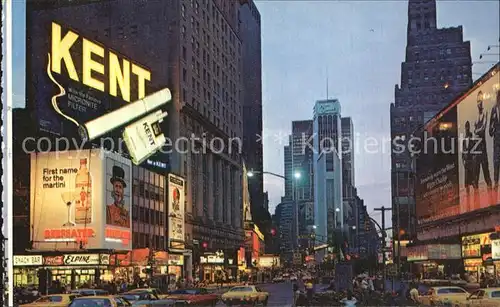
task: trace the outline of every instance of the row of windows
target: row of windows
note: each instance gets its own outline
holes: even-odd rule
[[[133,248],[147,248],[145,247],[151,248],[157,250],[166,250],[166,236],[151,235],[143,233],[133,232],[133,239],[132,244]]]
[[[133,205],[132,208],[132,220],[137,221],[152,225],[156,225],[163,226],[165,225],[166,213],[160,211],[142,207],[136,206],[138,205]]]

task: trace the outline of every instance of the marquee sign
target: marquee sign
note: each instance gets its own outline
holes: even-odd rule
[[[13,257],[13,266],[39,266],[43,264],[43,259],[42,255],[16,255],[14,256]]]
[[[66,265],[99,265],[100,263],[100,259],[99,254],[67,254],[63,256],[63,263]]]

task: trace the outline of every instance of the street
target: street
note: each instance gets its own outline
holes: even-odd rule
[[[269,292],[270,296],[269,297],[268,306],[292,306],[293,302],[292,284],[288,282],[271,284],[265,284],[259,285],[263,290]],[[220,300],[217,306],[225,306]]]

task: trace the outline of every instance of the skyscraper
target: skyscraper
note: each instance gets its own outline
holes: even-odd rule
[[[292,121],[292,133],[289,137],[289,145],[284,147],[285,185],[285,193],[284,200],[289,200],[312,201],[314,196],[313,189],[313,169],[312,162],[313,154],[311,148],[307,143],[309,140],[309,145],[312,145],[313,125],[312,120],[304,120],[300,121]],[[300,178],[295,178],[295,174],[300,173]]]
[[[463,31],[461,26],[448,28],[437,28],[436,1],[409,0],[408,7],[407,43],[405,60],[402,64],[400,85],[395,85],[395,102],[390,106],[391,118],[391,138],[404,145],[411,136],[410,134],[431,118],[438,111],[452,100],[455,96],[468,88],[472,82],[470,43],[463,41]],[[409,151],[406,146],[403,152],[393,145],[393,149],[391,153],[391,171],[393,228],[402,230],[393,232],[400,235],[401,239],[414,237],[415,233],[415,205],[413,187],[413,173]]]
[[[352,215],[355,209],[355,183],[354,153],[354,129],[352,119],[349,117],[341,117],[341,144],[342,166],[342,195],[346,210],[345,214],[348,218]]]
[[[334,232],[342,229],[345,218],[344,208],[342,194],[342,157],[340,153],[341,119],[341,108],[340,103],[337,99],[317,100],[314,107],[313,122],[313,151],[314,197],[314,209],[316,232],[323,241],[331,241],[334,237]]]
[[[344,196],[349,195],[350,193],[351,187],[355,187],[355,174],[354,151],[354,130],[353,123],[351,117],[341,117],[341,133],[342,139],[341,144],[342,154],[343,176],[343,192]]]
[[[255,171],[255,175],[249,183],[249,189],[253,215],[259,225],[259,220],[263,218],[261,211],[264,209],[263,169],[263,154],[262,143],[259,139],[262,134],[263,129],[262,122],[262,97],[261,42],[261,23],[260,14],[253,1],[241,1],[238,13],[238,22],[237,31],[242,41],[241,49],[242,69],[242,73],[244,77],[242,83],[243,123],[243,155],[247,168]]]

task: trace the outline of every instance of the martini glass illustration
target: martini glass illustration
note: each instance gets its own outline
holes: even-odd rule
[[[64,227],[68,227],[75,226],[76,224],[70,220],[70,216],[71,206],[74,201],[76,198],[76,193],[74,192],[62,192],[61,195],[62,200],[65,204],[67,207],[67,222],[63,224]]]

